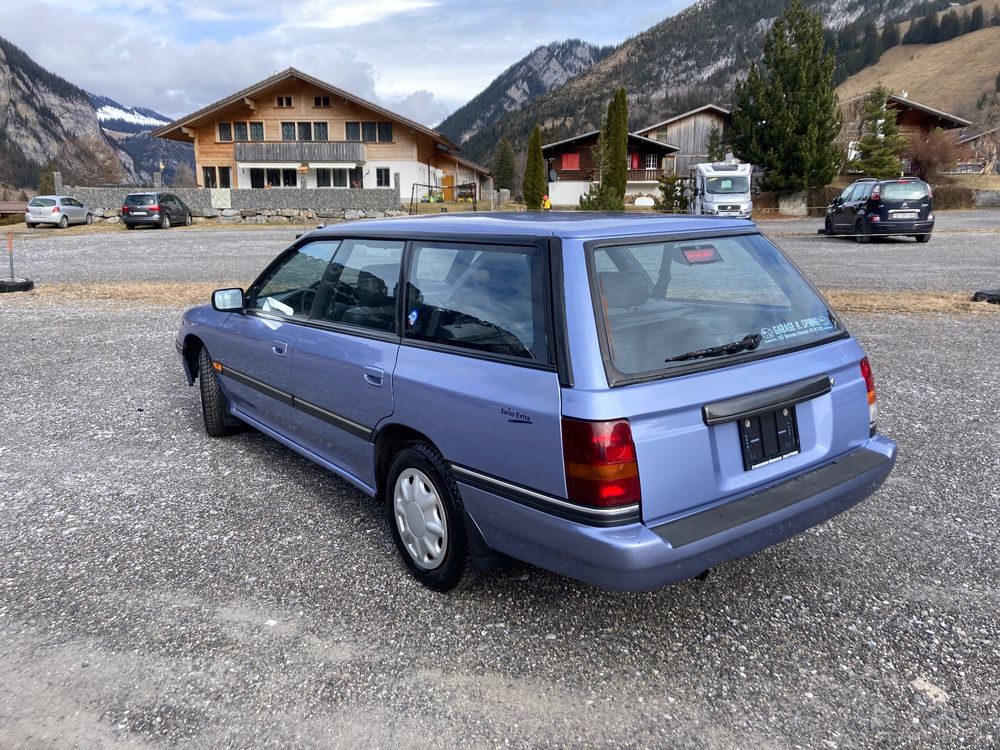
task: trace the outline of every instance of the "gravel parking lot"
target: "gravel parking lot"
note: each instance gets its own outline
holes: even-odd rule
[[[851,316],[847,322],[874,360],[883,430],[900,442],[900,462],[886,486],[870,500],[817,529],[694,581],[643,595],[611,594],[522,565],[495,572],[456,597],[434,595],[405,576],[379,511],[362,494],[262,435],[249,431],[221,441],[204,437],[196,392],[184,386],[172,341],[180,310],[169,306],[60,304],[27,295],[1,296],[0,512],[0,746],[65,747],[591,746],[716,748],[987,747],[1000,743],[1000,488],[997,316]],[[295,234],[290,231],[176,231],[26,239],[23,253],[35,280],[248,280]],[[836,286],[832,266],[809,267],[811,246],[789,251],[820,285]],[[997,235],[978,250],[995,273]],[[880,267],[873,284],[890,284],[894,270]],[[944,234],[926,246],[904,245],[945,252]],[[938,257],[942,271],[962,262]],[[869,247],[894,253],[897,242]]]

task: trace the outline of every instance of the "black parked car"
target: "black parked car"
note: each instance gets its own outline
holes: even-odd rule
[[[932,189],[925,181],[916,178],[878,179],[861,179],[849,186],[828,206],[824,232],[829,235],[844,234],[853,235],[857,242],[868,243],[873,235],[911,235],[919,242],[929,242],[934,223]]]
[[[149,192],[128,194],[122,204],[122,219],[127,229],[133,229],[137,226],[145,224],[166,228],[176,224],[192,225],[192,216],[190,208],[173,194],[160,192]]]

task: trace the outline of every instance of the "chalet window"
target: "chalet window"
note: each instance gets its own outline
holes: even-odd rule
[[[650,170],[656,170],[660,168],[660,160],[658,154],[646,154],[645,159],[645,169]]]
[[[331,187],[332,184],[331,179],[331,169],[327,168],[317,168],[316,173],[317,187]]]
[[[393,142],[393,124],[390,122],[378,122],[378,142]]]
[[[278,96],[276,99],[276,107],[281,108],[288,108],[292,107],[292,96]]]
[[[282,122],[281,127],[282,141],[292,141],[296,140],[296,123],[292,122]]]
[[[364,172],[362,167],[356,167],[350,170],[350,177],[351,187],[358,189],[363,188]]]
[[[230,142],[233,140],[232,129],[232,123],[228,122],[219,122],[217,126],[218,128],[218,140],[224,142]]]
[[[235,122],[233,125],[233,136],[235,141],[244,142],[248,140],[248,126],[246,122]]]
[[[390,180],[390,172],[389,168],[381,167],[376,169],[376,183],[377,187],[384,188],[391,187]]]
[[[317,141],[328,141],[328,122],[315,122],[313,125],[313,139]]]
[[[228,166],[220,166],[218,169],[218,184],[220,188],[229,189],[231,186],[231,168]]]
[[[362,121],[362,122],[349,122],[345,123],[346,129],[346,140],[351,141],[376,142],[393,142],[393,122]]]
[[[580,170],[580,153],[563,153],[561,160],[561,170]]]
[[[281,187],[281,170],[277,168],[266,168],[266,187]]]
[[[264,188],[266,183],[265,176],[265,170],[262,168],[251,168],[250,171],[251,188],[258,188],[256,189]]]
[[[284,187],[297,187],[297,170],[294,168],[285,168],[281,170],[282,174],[282,182]]]
[[[300,122],[297,124],[298,128],[298,140],[303,141],[312,141],[312,123],[308,122]]]
[[[333,187],[342,188],[348,187],[348,169],[332,169],[333,176]]]
[[[361,141],[361,137],[360,122],[345,122],[345,132],[346,136],[345,140],[350,141]]]
[[[377,142],[377,130],[376,123],[371,121],[362,122],[362,140],[365,142]]]
[[[251,141],[264,141],[264,126],[263,122],[249,122],[250,138]]]
[[[330,96],[315,96],[314,99],[314,108],[330,108]]]
[[[217,188],[216,175],[216,167],[203,167],[203,186],[206,188]]]

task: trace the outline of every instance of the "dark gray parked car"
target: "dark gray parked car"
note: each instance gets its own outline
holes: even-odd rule
[[[189,207],[173,194],[161,192],[149,192],[147,193],[133,193],[126,196],[122,206],[122,219],[128,229],[133,229],[139,225],[149,225],[165,228],[178,224],[192,225],[192,215]]]

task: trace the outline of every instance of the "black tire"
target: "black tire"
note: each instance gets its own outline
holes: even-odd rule
[[[192,215],[189,213],[187,213],[185,219],[185,226],[191,226],[193,222]]]
[[[136,227],[136,225],[125,222],[125,226],[127,230],[134,230]]]
[[[474,572],[465,525],[464,509],[457,486],[443,458],[438,451],[426,443],[417,441],[407,444],[393,458],[383,484],[383,499],[392,536],[404,564],[412,575],[425,586],[437,592],[453,592],[465,587],[471,582]],[[397,481],[401,474],[412,469],[419,471],[429,479],[444,511],[444,533],[447,544],[442,561],[435,568],[427,569],[419,566],[403,541],[395,505],[395,492]]]
[[[861,244],[868,244],[871,240],[871,236],[869,227],[867,221],[860,219],[855,226],[855,241]]]
[[[169,215],[165,214],[161,219],[160,228],[165,229],[169,229],[171,226]]]
[[[92,214],[88,213],[85,219],[85,224],[88,225],[92,225],[93,221],[93,217]]]
[[[206,433],[211,437],[222,437],[233,433],[232,419],[229,415],[228,402],[219,384],[216,373],[212,366],[212,361],[207,348],[202,347],[199,353],[199,363],[198,378],[201,403]]]
[[[828,215],[825,220],[824,228],[825,230],[825,234],[829,236],[834,236],[836,233],[834,229],[832,221]]]
[[[27,223],[26,221],[26,225],[28,229],[35,229],[38,225],[35,223]]]
[[[32,279],[20,278],[11,279],[0,279],[0,293],[24,292],[33,289],[34,283]]]
[[[931,238],[930,232],[920,235],[916,235],[915,238],[919,243],[928,243]]]
[[[65,215],[60,220],[58,224],[58,228],[63,229],[67,228],[69,224],[68,219]]]

